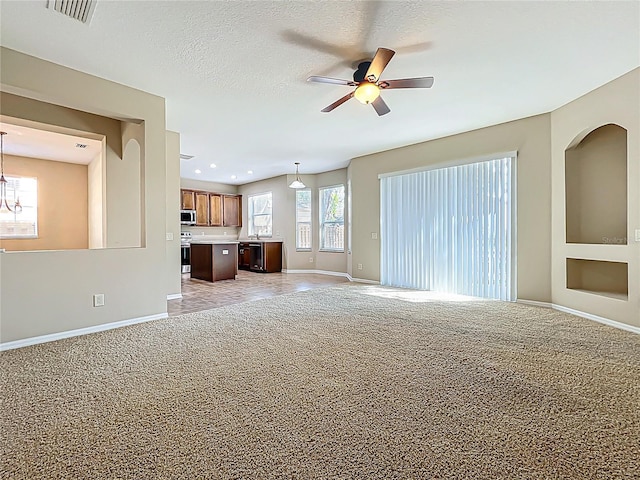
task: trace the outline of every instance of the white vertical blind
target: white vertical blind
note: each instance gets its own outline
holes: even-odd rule
[[[381,178],[381,284],[386,285],[420,289],[506,300],[515,298],[512,277],[512,158],[508,157],[470,164]]]

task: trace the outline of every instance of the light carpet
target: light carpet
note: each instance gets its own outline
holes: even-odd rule
[[[593,479],[640,478],[640,336],[552,310],[494,301],[446,300],[431,294],[375,286],[341,285],[206,311],[1,353],[0,478],[18,479],[490,479]]]

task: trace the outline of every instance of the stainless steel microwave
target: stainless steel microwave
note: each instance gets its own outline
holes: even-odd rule
[[[195,225],[196,223],[196,211],[194,210],[181,210],[180,213],[180,223],[183,225]]]

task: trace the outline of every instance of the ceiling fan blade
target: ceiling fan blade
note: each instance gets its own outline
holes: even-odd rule
[[[382,98],[382,97],[378,96],[371,104],[379,116],[385,115],[386,114],[390,112],[389,108]]]
[[[394,51],[389,49],[379,47],[365,75],[365,79],[374,83],[378,81],[383,71],[395,53]]]
[[[431,88],[434,82],[434,77],[421,77],[419,78],[402,79],[392,80],[387,80],[379,82],[378,86],[383,89],[406,88]]]
[[[318,76],[310,76],[306,81],[313,82],[331,84],[344,85],[351,86],[355,86],[359,85],[356,82],[352,81],[332,78],[328,77]]]
[[[326,113],[331,111],[344,103],[348,100],[353,97],[354,93],[355,92],[350,92],[350,93],[342,97],[341,98],[330,105],[320,111]]]

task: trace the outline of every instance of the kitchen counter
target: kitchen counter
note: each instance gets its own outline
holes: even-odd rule
[[[255,239],[243,238],[238,240],[241,243],[283,243],[283,239],[279,238],[265,238]]]

